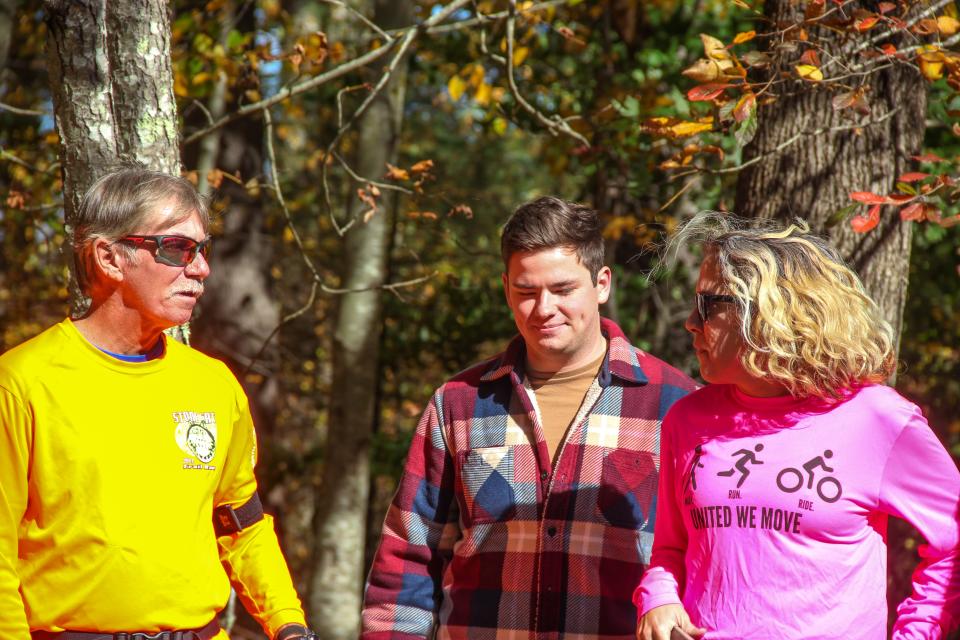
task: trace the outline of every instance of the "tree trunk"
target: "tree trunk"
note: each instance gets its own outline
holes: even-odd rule
[[[130,3],[101,0],[46,0],[45,5],[49,33],[48,48],[50,80],[61,149],[66,224],[71,225],[82,196],[95,180],[120,164],[139,163],[148,168],[178,175],[180,170],[177,124],[170,56],[170,27],[166,1],[154,0]],[[84,306],[74,285],[74,311]]]
[[[323,627],[331,640],[351,640],[357,637],[362,595],[366,515],[370,484],[370,448],[374,428],[383,291],[373,290],[344,295],[339,303],[334,334],[333,357],[334,366],[322,480],[319,491],[316,518],[315,567],[310,596],[310,612],[315,625]],[[383,195],[372,218],[362,223],[367,206],[358,200],[351,201],[350,214],[361,219],[345,236],[344,288],[375,288],[385,282],[388,270],[388,252],[392,230],[393,199]],[[375,180],[385,173],[385,163],[395,161],[403,113],[407,64],[399,64],[381,96],[369,108],[358,123],[360,136],[355,169],[361,175]],[[414,4],[409,1],[376,0],[374,21],[385,29],[407,26],[413,22]],[[370,71],[379,76],[380,65]]]
[[[853,191],[893,192],[896,178],[910,169],[910,155],[918,153],[922,145],[926,107],[926,87],[918,71],[908,65],[896,65],[867,77],[871,114],[850,119],[851,110],[835,111],[830,101],[835,94],[801,81],[780,91],[783,95],[776,101],[759,109],[757,134],[744,151],[744,162],[762,155],[764,159],[742,171],[738,178],[735,212],[746,217],[791,219],[797,217],[806,219],[815,232],[827,234],[861,277],[868,292],[878,303],[883,317],[893,326],[898,349],[908,278],[912,223],[903,223],[889,206],[882,212],[880,224],[867,234],[857,234],[845,219],[831,226],[830,219],[838,210],[853,203],[848,194]],[[764,11],[776,23],[794,22],[802,18],[803,7],[788,0],[767,0]],[[829,127],[847,127],[843,130],[805,136],[779,152],[772,151],[796,134]],[[849,128],[852,123],[864,124],[856,129]]]

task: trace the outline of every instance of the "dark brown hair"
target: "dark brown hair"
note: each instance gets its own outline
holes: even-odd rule
[[[508,269],[511,256],[517,252],[530,252],[563,247],[571,248],[590,273],[593,284],[597,284],[598,273],[604,265],[604,244],[601,232],[601,226],[597,212],[586,206],[550,196],[544,196],[519,206],[504,226],[501,237],[501,253],[505,269]]]

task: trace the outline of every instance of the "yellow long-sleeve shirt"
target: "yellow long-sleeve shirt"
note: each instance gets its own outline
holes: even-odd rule
[[[212,508],[223,503],[239,507],[255,492],[256,440],[246,398],[235,378],[222,363],[171,340],[162,358],[142,363],[123,362],[97,350],[66,320],[0,357],[0,639],[29,639],[29,630],[153,631],[202,627],[225,605],[231,581],[245,605],[271,636],[282,624],[305,621],[269,516],[239,533],[216,538],[212,523]]]

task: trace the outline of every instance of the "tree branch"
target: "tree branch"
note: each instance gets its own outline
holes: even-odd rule
[[[37,117],[47,115],[46,112],[39,110],[26,109],[12,106],[4,103],[0,103],[0,110],[10,112],[18,115],[31,116],[35,116]]]
[[[513,56],[515,37],[516,9],[516,0],[510,0],[510,8],[507,20],[507,53],[505,63],[510,91],[519,105],[554,135],[563,134],[573,138],[588,148],[591,146],[589,140],[571,128],[567,122],[558,116],[550,118],[531,105],[521,94],[515,81],[514,72]]]

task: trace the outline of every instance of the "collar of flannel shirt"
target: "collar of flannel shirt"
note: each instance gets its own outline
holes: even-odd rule
[[[639,362],[641,351],[629,343],[620,327],[611,320],[601,317],[601,332],[610,343],[603,363],[598,380],[602,388],[609,386],[613,376],[633,384],[646,384],[648,379]],[[492,381],[516,371],[518,379],[523,379],[523,372],[525,357],[525,345],[521,336],[517,335],[509,344],[506,350],[492,362],[490,370],[482,376],[481,381]]]

